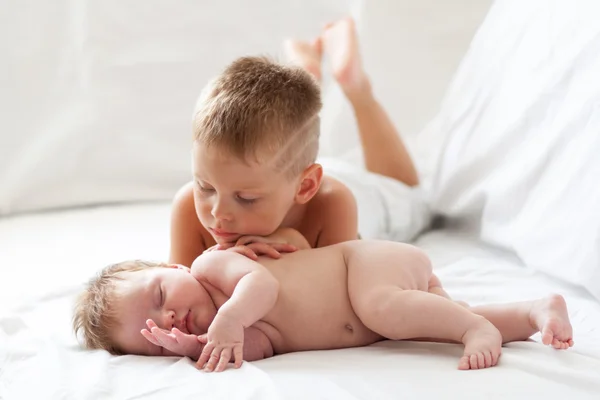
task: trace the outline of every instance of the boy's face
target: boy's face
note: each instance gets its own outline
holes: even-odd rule
[[[241,237],[247,235],[268,236],[281,226],[286,216],[295,203],[295,198],[299,185],[296,179],[290,179],[282,173],[277,173],[268,163],[246,162],[215,147],[208,149],[202,144],[195,141],[193,149],[194,194],[196,211],[201,223],[210,233],[218,244],[234,243]]]
[[[127,279],[118,283],[117,292],[118,298],[117,302],[119,326],[115,331],[113,339],[117,342],[122,351],[127,354],[152,355],[172,355],[166,350],[147,341],[140,332],[146,327],[146,319],[152,319],[160,328],[169,330],[175,326],[183,332],[198,335],[206,333],[210,324],[216,314],[217,310],[211,298],[205,288],[191,274],[189,268],[181,266],[174,266],[170,268],[153,268],[132,272],[126,272]]]

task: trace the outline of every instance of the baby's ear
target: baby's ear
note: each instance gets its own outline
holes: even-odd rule
[[[302,172],[302,176],[299,189],[296,195],[296,203],[304,204],[311,200],[319,190],[323,176],[323,170],[321,164],[314,163],[308,167]]]

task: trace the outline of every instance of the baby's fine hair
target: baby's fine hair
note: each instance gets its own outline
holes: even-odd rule
[[[254,161],[270,162],[276,171],[282,171],[291,176],[295,176],[316,161],[319,145],[320,123],[319,113],[322,106],[319,85],[309,73],[298,67],[287,66],[272,61],[264,57],[242,57],[232,63],[203,89],[196,106],[193,119],[193,139],[207,146],[216,146],[245,161],[254,156]],[[269,159],[258,159],[262,156]]]
[[[105,266],[100,273],[89,281],[85,289],[77,298],[74,310],[73,323],[73,328],[76,335],[81,331],[85,347],[89,349],[103,349],[117,355],[122,353],[112,338],[111,332],[119,324],[117,310],[115,302],[118,298],[117,287],[118,282],[127,280],[126,272],[134,272],[150,268],[167,267],[167,264],[138,260],[131,260]]]

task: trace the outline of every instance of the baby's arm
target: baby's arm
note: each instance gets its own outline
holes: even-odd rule
[[[207,370],[223,371],[233,354],[237,368],[241,365],[243,354],[244,328],[249,327],[262,318],[273,308],[277,299],[279,288],[279,284],[275,277],[264,267],[246,257],[234,252],[219,251],[206,253],[197,258],[192,267],[192,274],[196,279],[207,282],[231,298],[219,308],[216,315],[209,328],[207,335],[208,341],[197,364],[202,366],[207,362]]]

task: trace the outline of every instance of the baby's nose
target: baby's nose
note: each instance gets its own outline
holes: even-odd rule
[[[173,328],[174,325],[175,327],[175,315],[174,311],[168,311],[165,316],[163,324],[164,325],[163,329],[165,329],[169,330]]]

